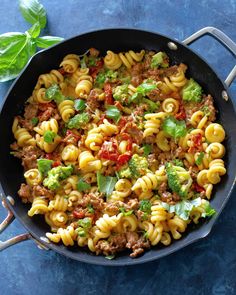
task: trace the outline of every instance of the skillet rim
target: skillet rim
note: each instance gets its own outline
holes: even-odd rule
[[[183,245],[180,243],[175,245],[174,249],[170,249],[160,256],[155,256],[155,252],[152,257],[147,257],[141,256],[134,259],[130,258],[130,261],[109,260],[105,259],[100,261],[96,261],[96,256],[90,255],[89,260],[78,255],[75,259],[74,252],[66,251],[62,248],[57,247],[52,243],[48,243],[40,239],[41,238],[32,232],[29,225],[24,223],[23,221],[14,210],[14,206],[11,205],[4,193],[1,183],[0,184],[0,190],[4,199],[5,199],[17,219],[30,234],[32,237],[34,239],[48,248],[56,252],[74,260],[95,265],[112,266],[127,266],[141,264],[153,261],[174,253],[181,249],[206,237],[210,234],[214,226],[222,211],[226,205],[229,199],[232,194],[235,187],[236,176],[228,192],[225,197],[220,209],[215,216],[201,226],[202,230],[198,233],[196,237],[192,237],[189,241],[185,241]],[[79,37],[100,32],[113,31],[136,31],[142,33],[148,33],[169,39],[170,41],[182,46],[189,50],[193,54],[194,54],[200,59],[205,62],[210,69],[216,76],[221,83],[223,87],[229,95],[229,99],[232,104],[234,113],[236,116],[236,107],[234,103],[233,99],[231,99],[231,91],[222,80],[217,73],[207,61],[194,50],[180,41],[173,39],[166,35],[156,32],[149,30],[145,30],[137,28],[121,27],[116,28],[112,27],[103,29],[93,30],[79,34],[64,40],[59,43],[54,45],[50,47],[39,51],[34,54],[29,60],[18,76],[14,81],[8,90],[2,101],[0,108],[0,113],[1,113],[7,99],[12,90],[14,89],[15,85],[24,73],[27,68],[28,68],[35,57],[45,52],[45,51],[49,51],[55,47],[59,47],[63,44]],[[78,251],[76,254],[80,254]]]

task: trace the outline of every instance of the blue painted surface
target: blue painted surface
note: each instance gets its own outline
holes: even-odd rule
[[[167,295],[184,294],[212,294],[216,295],[231,294],[236,294],[236,196],[234,193],[217,222],[210,236],[170,256],[154,262],[139,266],[110,268],[88,265],[76,262],[52,252],[39,250],[31,240],[8,249],[0,254],[0,294],[4,295],[23,294],[130,294],[163,294]],[[202,27],[211,25],[220,28],[236,42],[236,1],[212,1],[186,1],[181,0],[175,1],[136,0],[97,1],[93,0],[83,1],[75,0],[59,1],[53,0],[47,1],[41,1],[48,11],[48,24],[45,34],[56,35],[66,38],[91,30],[109,27],[129,27],[140,28],[155,31],[182,40]],[[208,37],[202,39],[191,46],[207,59],[223,80],[229,71],[235,63],[235,58],[214,40]],[[23,31],[29,28],[18,11],[17,1],[1,0],[0,7],[0,16],[1,22],[0,33],[11,31]],[[2,241],[25,231],[17,220],[0,236]],[[0,97],[3,98],[11,83],[0,84]],[[232,98],[236,99],[236,82],[231,87]],[[0,207],[0,221],[5,215],[5,210]]]

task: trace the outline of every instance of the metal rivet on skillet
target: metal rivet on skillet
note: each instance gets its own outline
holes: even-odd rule
[[[177,45],[173,42],[168,42],[167,44],[169,48],[169,49],[173,50],[177,50],[178,49]]]
[[[227,93],[224,89],[222,92],[222,98],[226,101],[228,101],[229,98]]]
[[[16,203],[15,202],[13,198],[14,197],[8,196],[7,197],[8,201],[10,202],[12,206]]]

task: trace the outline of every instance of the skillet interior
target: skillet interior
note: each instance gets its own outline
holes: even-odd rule
[[[177,51],[168,49],[167,43],[174,40],[157,34],[139,30],[127,29],[108,29],[89,33],[75,37],[51,48],[43,51],[35,55],[20,76],[12,86],[8,93],[0,115],[0,130],[1,134],[0,157],[0,180],[3,192],[5,196],[11,195],[15,200],[15,204],[13,208],[15,215],[32,235],[36,239],[44,235],[49,228],[40,216],[33,218],[28,218],[27,213],[28,207],[20,201],[17,192],[23,179],[23,171],[21,166],[19,160],[10,155],[10,145],[14,140],[11,130],[13,119],[15,115],[22,111],[25,100],[30,96],[40,74],[48,72],[54,68],[58,68],[59,63],[66,54],[70,53],[83,54],[89,47],[94,47],[100,50],[101,54],[105,54],[106,50],[123,51],[131,49],[139,50],[143,49],[160,51],[161,50],[166,52],[174,63],[178,63],[182,62],[188,64],[188,69],[187,76],[190,76],[197,80],[203,87],[206,93],[212,94],[215,100],[215,105],[219,112],[218,119],[223,125],[226,131],[227,137],[225,143],[227,154],[225,158],[226,166],[228,173],[217,186],[213,196],[212,205],[219,214],[223,208],[229,196],[234,184],[236,172],[236,154],[234,150],[236,134],[236,127],[233,123],[235,119],[235,112],[234,107],[230,99],[227,102],[222,99],[221,93],[225,88],[223,83],[206,62],[191,50],[178,42],[174,41],[178,46]],[[61,245],[49,244],[49,248],[77,260],[95,264],[108,265],[126,265],[137,264],[157,259],[176,251],[181,248],[207,235],[210,231],[217,217],[217,216],[190,230],[180,241],[174,241],[168,248],[158,247],[154,248],[138,258],[132,259],[125,253],[120,255],[114,260],[108,260],[77,248],[67,248]]]

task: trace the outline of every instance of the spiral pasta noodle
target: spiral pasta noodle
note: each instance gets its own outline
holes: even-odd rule
[[[48,212],[48,201],[43,197],[35,197],[33,200],[32,206],[31,207],[29,211],[28,210],[28,214],[30,217],[36,214],[46,214],[44,213]]]
[[[60,113],[64,122],[68,122],[71,116],[72,117],[75,113],[74,106],[74,102],[70,100],[65,100],[59,104],[58,107]]]
[[[63,60],[60,64],[60,66],[66,71],[64,72],[70,73],[74,73],[77,69],[79,65],[80,61],[79,57],[75,54],[70,54],[66,55],[63,59]]]
[[[27,130],[26,128],[22,128],[19,126],[19,122],[17,118],[15,118],[13,123],[12,130],[13,133],[16,140],[17,140],[17,144],[21,147],[27,146],[29,145],[34,146],[36,145],[36,141],[35,140]]]

